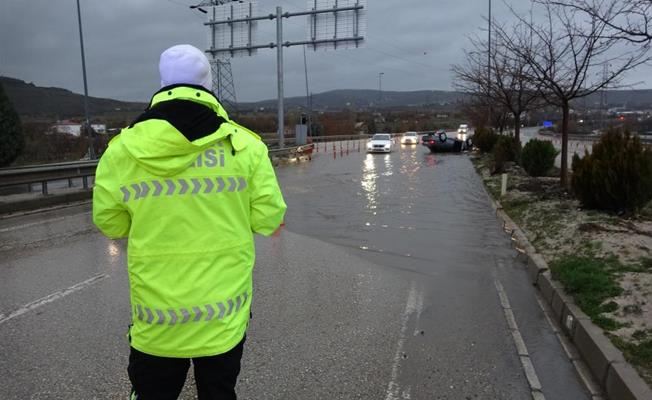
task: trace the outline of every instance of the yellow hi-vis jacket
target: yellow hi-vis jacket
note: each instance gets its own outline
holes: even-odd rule
[[[130,345],[141,352],[157,356],[186,358],[216,355],[229,351],[243,339],[248,325],[252,295],[252,271],[255,259],[253,234],[272,235],[282,222],[286,208],[265,144],[254,133],[230,120],[214,96],[200,87],[172,86],[155,94],[147,112],[112,141],[99,162],[93,195],[93,222],[109,238],[128,238],[128,271],[130,283],[133,326],[130,330]],[[202,119],[218,120],[217,129],[191,141],[181,131]],[[195,112],[198,104],[211,112],[179,119],[175,104],[187,105]],[[170,122],[165,115],[171,115],[177,120]]]

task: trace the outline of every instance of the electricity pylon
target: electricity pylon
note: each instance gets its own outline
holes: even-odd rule
[[[237,113],[237,105],[236,92],[232,72],[231,64],[229,58],[219,58],[213,54],[209,60],[211,65],[212,81],[212,90],[229,113]],[[193,9],[197,9],[203,13],[208,13],[201,7],[214,7],[238,0],[203,0],[199,4],[189,7]]]

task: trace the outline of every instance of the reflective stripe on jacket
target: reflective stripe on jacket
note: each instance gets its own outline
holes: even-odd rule
[[[149,110],[113,140],[99,162],[93,196],[93,220],[100,230],[110,238],[128,237],[128,270],[130,283],[133,325],[130,332],[132,347],[147,354],[170,357],[195,357],[221,354],[230,350],[242,340],[248,324],[252,295],[252,272],[255,257],[253,233],[271,235],[283,220],[286,207],[264,144],[253,132],[231,121],[213,95],[197,86],[175,86],[163,89],[153,97]]]

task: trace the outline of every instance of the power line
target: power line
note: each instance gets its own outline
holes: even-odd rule
[[[448,72],[448,67],[444,68],[445,67],[439,67],[427,64],[421,62],[408,59],[404,57],[389,53],[385,51],[376,49],[368,46],[367,49],[384,55],[410,63],[412,65],[418,65],[425,68],[430,69],[434,69],[447,70]]]
[[[364,60],[360,60],[353,57],[350,54],[346,56],[340,53],[334,53],[335,56],[352,61],[357,64],[368,66],[370,61]],[[386,66],[382,66],[382,70],[390,70],[398,72],[405,74],[414,75],[416,71],[409,71],[399,68]],[[435,76],[434,74],[432,75],[421,72],[416,72],[417,75],[421,75],[425,78],[434,78]]]

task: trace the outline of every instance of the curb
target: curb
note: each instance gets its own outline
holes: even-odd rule
[[[552,310],[552,316],[562,328],[563,333],[575,346],[581,358],[586,364],[592,375],[609,399],[618,400],[652,400],[652,390],[629,363],[627,363],[621,351],[615,347],[599,327],[592,323],[591,319],[576,305],[571,297],[565,293],[563,286],[560,282],[553,280],[547,263],[543,258],[529,242],[524,233],[503,210],[499,202],[489,197],[497,216],[503,220],[503,229],[510,234],[517,250],[526,256],[527,273],[532,284],[537,287],[543,299]]]
[[[29,211],[53,206],[87,200],[91,199],[93,193],[92,189],[88,189],[63,194],[45,195],[47,196],[40,195],[36,198],[21,201],[5,202],[0,202],[0,214],[6,214],[25,211]]]

